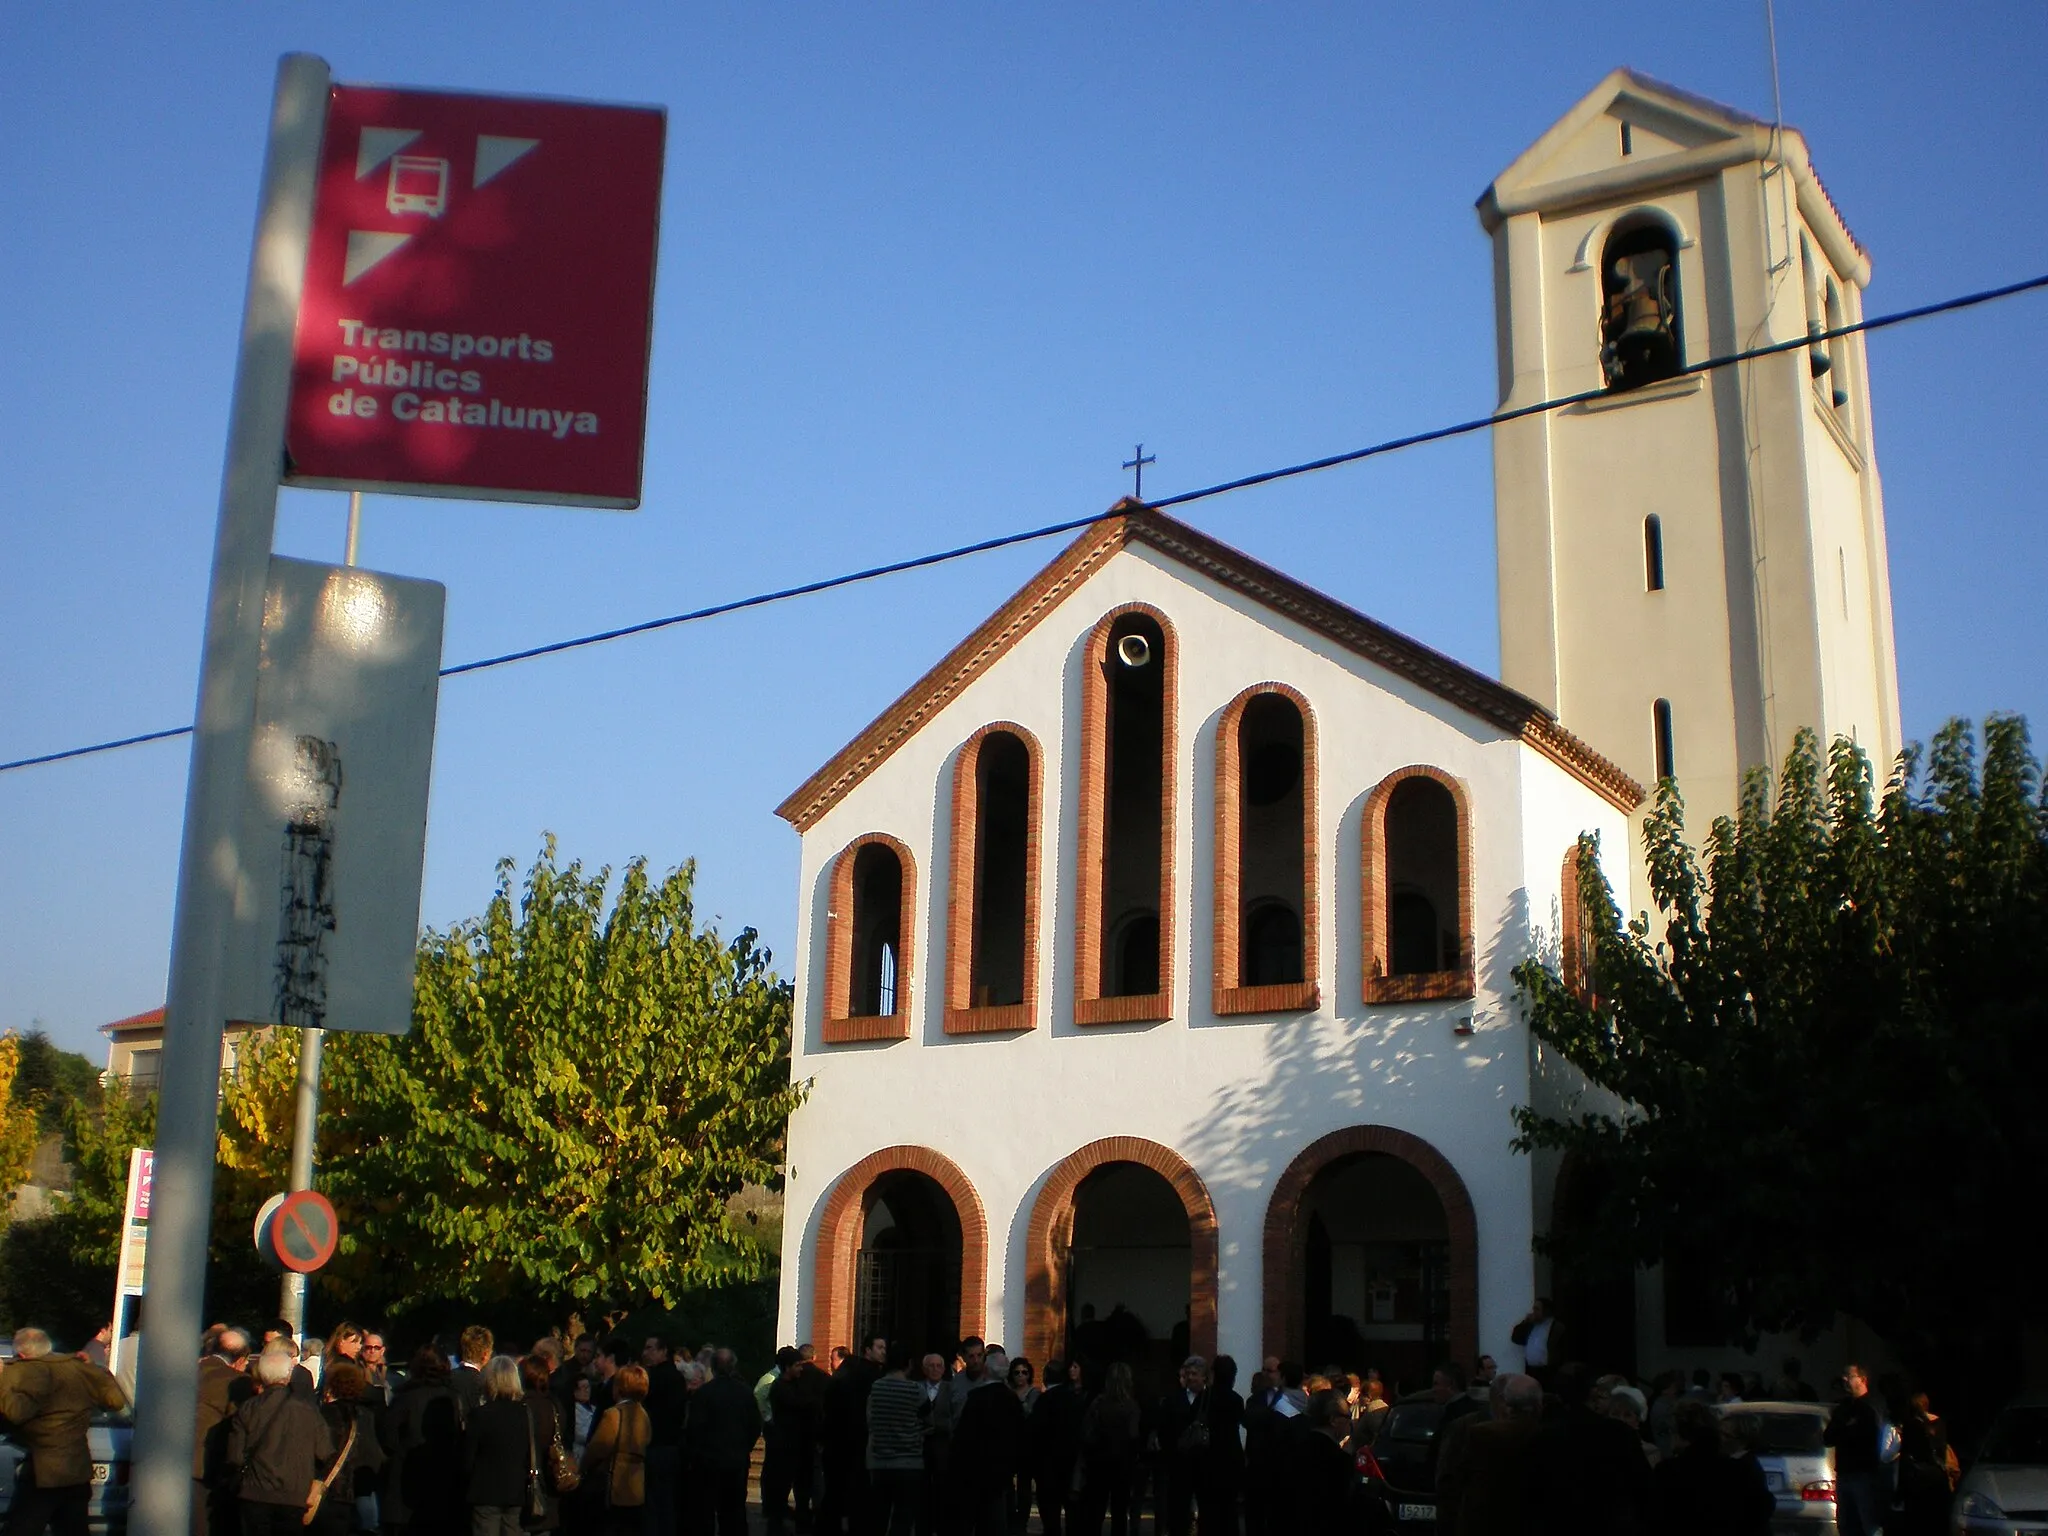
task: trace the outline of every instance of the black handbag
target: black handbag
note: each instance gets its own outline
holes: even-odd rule
[[[548,1492],[544,1482],[533,1424],[532,1411],[529,1407],[526,1411],[529,1445],[529,1465],[526,1489],[526,1515],[535,1520],[544,1519],[548,1512]]]

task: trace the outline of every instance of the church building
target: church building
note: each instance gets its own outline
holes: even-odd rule
[[[1556,1163],[1511,1152],[1514,1107],[1564,1103],[1574,1076],[1535,1046],[1510,973],[1531,955],[1559,962],[1576,940],[1570,856],[1581,833],[1630,848],[1650,782],[1674,771],[1707,814],[1730,809],[1740,772],[1781,752],[1801,723],[1895,751],[1898,731],[1882,526],[1860,338],[1825,339],[1757,363],[1693,374],[1688,365],[1858,316],[1869,264],[1813,174],[1798,136],[1618,70],[1505,172],[1479,204],[1496,249],[1503,409],[1578,393],[1587,400],[1495,427],[1504,683],[1485,676],[1158,511],[1128,500],[1088,529],[778,808],[802,836],[793,1075],[813,1085],[789,1132],[780,1335],[827,1348],[880,1333],[940,1351],[975,1333],[1029,1356],[1119,1353],[1156,1379],[1186,1352],[1367,1364],[1414,1385],[1436,1360],[1507,1354],[1508,1332],[1552,1276],[1532,1247],[1560,1191]],[[1664,1343],[1653,1289],[1629,1278],[1597,1308],[1625,1352]]]

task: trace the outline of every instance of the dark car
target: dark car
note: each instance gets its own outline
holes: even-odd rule
[[[1450,1406],[1425,1394],[1400,1400],[1388,1409],[1369,1451],[1361,1454],[1361,1469],[1392,1512],[1397,1530],[1409,1533],[1435,1529],[1437,1512],[1435,1482],[1437,1439]]]

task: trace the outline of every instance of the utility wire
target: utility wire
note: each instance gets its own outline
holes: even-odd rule
[[[1115,514],[1097,513],[638,623],[444,667],[443,678],[466,674],[794,599],[1078,530]],[[1483,429],[1615,395],[1603,387],[1536,402],[1338,454],[1234,479],[1149,502],[1155,508],[1171,507],[1477,432]],[[1887,329],[1906,323],[1994,302],[2048,287],[2048,272],[2035,277],[1709,359],[1678,369],[1674,377],[1695,375],[1806,348],[1834,339]],[[189,734],[189,724],[0,763],[0,773],[68,760]]]

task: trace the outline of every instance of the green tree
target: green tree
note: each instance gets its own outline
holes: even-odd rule
[[[746,1224],[726,1221],[727,1203],[744,1185],[776,1182],[787,1120],[802,1094],[789,1077],[790,988],[774,976],[751,928],[729,943],[694,922],[691,864],[651,881],[641,859],[627,865],[607,913],[610,871],[558,866],[552,837],[515,894],[511,861],[500,864],[497,891],[482,917],[421,939],[411,1034],[331,1036],[323,1086],[322,1184],[339,1206],[348,1238],[329,1282],[344,1293],[401,1308],[448,1296],[481,1303],[519,1295],[582,1311],[677,1303],[692,1286],[758,1277],[771,1257]]]
[[[16,1188],[27,1180],[38,1138],[37,1105],[29,1096],[18,1093],[24,1041],[11,1031],[0,1035],[0,1223],[5,1221]]]
[[[98,1068],[83,1054],[60,1049],[40,1027],[18,1037],[19,1061],[7,1098],[13,1103],[34,1107],[40,1129],[45,1136],[62,1132],[69,1107],[76,1102],[97,1108],[102,1093]]]
[[[2015,1382],[2023,1330],[2041,1319],[2037,1274],[2012,1249],[2048,1196],[2048,1124],[2037,1104],[2048,1070],[2048,816],[2024,721],[2000,715],[1986,721],[1981,768],[1969,724],[1950,722],[1924,762],[1909,752],[1879,801],[1863,754],[1839,740],[1825,762],[1811,733],[1799,737],[1775,782],[1752,775],[1735,818],[1717,820],[1701,854],[1687,844],[1678,786],[1662,784],[1643,833],[1657,918],[1624,923],[1590,840],[1579,852],[1590,958],[1579,986],[1534,961],[1517,970],[1535,1030],[1618,1104],[1559,1117],[1521,1111],[1519,1146],[1575,1152],[1603,1175],[1588,1221],[1551,1235],[1558,1255],[1586,1262],[1655,1262],[1674,1249],[1709,1257],[1730,1335],[1823,1327],[1842,1309],[1876,1328],[1929,1384],[1982,1408]]]

